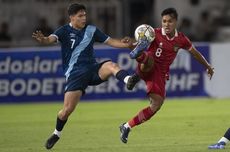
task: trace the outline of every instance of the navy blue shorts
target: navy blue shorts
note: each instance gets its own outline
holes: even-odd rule
[[[107,60],[101,63],[96,63],[92,65],[88,66],[80,67],[74,67],[70,74],[66,83],[65,92],[72,91],[80,90],[84,93],[83,94],[85,93],[85,89],[90,85],[98,85],[108,80],[102,80],[99,76],[98,74],[99,70],[104,63],[109,61],[111,60]]]

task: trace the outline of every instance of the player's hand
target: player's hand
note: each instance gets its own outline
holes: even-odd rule
[[[126,38],[125,36],[122,40],[121,38],[121,42],[125,43],[129,43],[131,40],[131,38],[126,36]]]
[[[214,68],[210,66],[209,66],[206,71],[208,75],[208,76],[210,79],[210,81],[214,73]]]
[[[32,37],[36,39],[37,41],[42,42],[43,42],[45,38],[44,34],[40,31],[34,31],[36,32],[32,33]]]
[[[125,37],[120,41],[127,44],[127,48],[131,49],[131,50],[135,48],[136,44],[135,43],[134,44],[135,40],[129,37]]]

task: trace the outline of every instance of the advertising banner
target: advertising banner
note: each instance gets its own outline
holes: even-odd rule
[[[0,50],[0,102],[17,102],[48,101],[50,102],[55,101],[63,101],[63,89],[65,85],[65,79],[63,75],[61,58],[59,48],[55,47],[56,48],[31,48],[23,50],[14,49],[6,50]],[[203,76],[205,71],[204,67],[192,58],[190,54],[185,51],[181,51],[171,67],[171,75],[166,87],[168,97],[183,96],[181,97],[192,96],[207,96],[207,94],[204,90],[204,80]],[[87,88],[86,95],[83,96],[83,100],[92,100],[136,98],[145,98],[146,96],[145,90],[146,90],[144,82],[142,81],[137,85],[133,91],[128,91],[123,83],[120,82],[113,77],[111,77],[108,81],[98,86],[91,86]],[[136,61],[129,58],[129,50],[125,49],[103,48],[97,48],[95,51],[95,55],[99,62],[105,60],[110,59],[114,62],[118,63],[121,68],[127,70],[132,74],[135,70],[136,66]],[[201,53],[209,60],[209,46],[198,46],[197,48],[202,51]]]
[[[65,80],[62,73],[62,69],[61,65],[62,63],[59,52],[56,50],[43,49],[45,50],[37,49],[30,49],[32,50],[20,51],[15,50],[3,51],[0,52],[0,102],[16,102],[21,101],[25,102],[34,101],[50,101],[61,100],[63,92],[63,87]]]
[[[175,61],[173,63],[170,68],[170,79],[167,83],[166,89],[167,91],[167,96],[172,97],[191,97],[202,96],[206,96],[208,95],[204,88],[205,86],[205,79],[207,75],[205,67],[196,61],[188,51],[182,50],[181,49],[177,56]],[[206,46],[198,46],[196,47],[200,52],[208,61],[208,63],[210,59],[209,54],[210,51],[209,46],[205,45]]]

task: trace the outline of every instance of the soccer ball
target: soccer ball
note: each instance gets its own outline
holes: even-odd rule
[[[147,40],[150,44],[155,38],[155,32],[153,28],[149,25],[145,24],[143,24],[139,26],[135,29],[134,37],[135,36],[136,41],[143,40]]]

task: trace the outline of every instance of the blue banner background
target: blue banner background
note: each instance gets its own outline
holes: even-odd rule
[[[30,102],[37,101],[41,102],[46,101],[62,101],[63,97],[64,79],[62,70],[60,53],[59,48],[55,47],[55,48],[28,48],[22,51],[17,49],[18,48],[7,50],[0,50],[0,102]],[[171,79],[168,84],[167,89],[167,97],[173,97],[180,96],[184,97],[191,96],[207,96],[207,94],[204,90],[204,75],[205,69],[187,53],[185,60],[183,55],[177,59],[179,64],[173,67],[171,71]],[[83,100],[91,100],[114,99],[146,98],[145,90],[145,86],[143,81],[137,84],[135,90],[131,92],[126,90],[125,85],[112,77],[109,81],[97,86],[90,87],[86,90],[86,94],[83,98]],[[129,50],[125,49],[103,48],[99,48],[94,52],[99,61],[110,59],[120,65],[123,69],[127,70],[131,73],[135,71],[136,63],[134,60],[129,59]],[[203,51],[201,52],[209,61],[209,46],[197,46],[197,49]],[[179,66],[185,64],[189,68]],[[189,79],[190,77],[193,77],[190,82]]]

